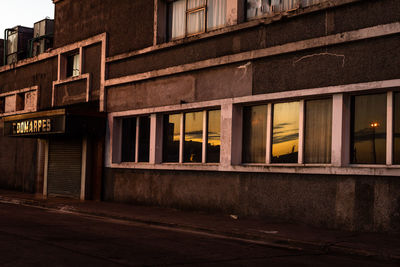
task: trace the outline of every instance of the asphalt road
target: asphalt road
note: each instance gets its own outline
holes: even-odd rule
[[[210,235],[172,228],[153,226],[131,222],[75,214],[10,204],[0,204],[0,266],[179,266],[183,265],[198,266],[354,266],[398,266],[390,263],[374,261],[370,259],[343,256],[327,255],[317,253],[273,248],[253,243],[221,238]]]

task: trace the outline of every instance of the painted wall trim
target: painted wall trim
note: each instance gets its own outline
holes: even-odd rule
[[[67,79],[57,81],[53,81],[52,86],[52,107],[56,106],[55,105],[55,94],[56,86],[59,85],[66,84],[77,81],[86,79],[86,102],[89,102],[90,95],[91,81],[91,75],[90,73],[86,73],[81,75],[67,78]]]
[[[318,48],[338,44],[368,39],[400,33],[400,22],[370,27],[352,31],[331,35],[299,41],[277,46],[256,50],[229,55],[200,61],[162,69],[130,75],[122,77],[106,80],[105,85],[107,87],[113,86],[121,84],[130,83],[149,79],[192,71],[207,68],[228,64],[252,60],[260,58],[283,54],[310,49]]]
[[[113,117],[120,117],[154,113],[177,112],[175,111],[205,108],[217,107],[226,104],[238,104],[253,103],[278,100],[283,99],[289,99],[304,98],[318,95],[320,96],[344,93],[349,93],[365,91],[373,89],[377,89],[400,88],[400,79],[395,79],[393,80],[387,80],[353,84],[333,86],[309,89],[296,90],[274,93],[263,94],[248,96],[225,99],[182,104],[165,106],[155,107],[125,111],[111,112],[109,114],[109,119]]]
[[[211,164],[197,164],[179,163],[175,164],[171,163],[157,164],[133,163],[123,162],[125,163],[107,165],[106,167],[116,169],[165,170],[200,171],[214,171],[237,172],[272,173],[310,174],[341,175],[356,175],[379,176],[400,176],[400,166],[394,166],[389,167],[385,165],[378,165],[354,166],[350,165],[347,167],[335,167],[328,165],[322,165],[318,166],[311,164],[291,164],[290,166],[286,166],[261,164],[237,165],[226,166]]]

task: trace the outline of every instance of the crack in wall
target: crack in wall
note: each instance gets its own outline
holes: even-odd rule
[[[306,59],[319,56],[331,56],[338,57],[342,58],[342,67],[346,66],[345,65],[345,55],[341,54],[337,54],[325,52],[321,53],[320,53],[308,55],[301,57],[293,62],[293,66],[294,66],[299,62],[305,59]]]

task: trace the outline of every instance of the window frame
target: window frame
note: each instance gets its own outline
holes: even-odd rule
[[[258,165],[285,166],[296,166],[300,165],[313,166],[333,166],[332,159],[333,158],[332,151],[333,143],[331,139],[331,155],[330,162],[326,163],[305,163],[304,152],[305,154],[305,135],[306,105],[306,101],[312,100],[316,100],[331,99],[332,103],[332,114],[333,112],[333,98],[332,94],[327,96],[318,96],[311,98],[285,99],[279,100],[280,101],[268,102],[253,103],[250,105],[243,105],[241,115],[242,116],[241,120],[244,121],[243,112],[243,108],[247,107],[263,105],[267,105],[266,122],[266,149],[265,162],[260,163],[248,162],[244,162],[243,158],[244,136],[244,130],[242,126],[241,151],[241,159],[240,164],[245,166]],[[298,143],[298,155],[297,162],[293,163],[278,163],[272,162],[273,130],[273,114],[274,116],[273,105],[281,103],[291,103],[294,102],[299,102],[299,109],[298,114],[299,118]],[[333,132],[333,126],[331,130]]]
[[[228,25],[225,16],[225,24],[218,26],[214,28],[208,29],[208,12],[209,14],[208,6],[209,0],[204,0],[204,4],[194,8],[188,8],[188,2],[191,0],[184,0],[186,8],[184,16],[185,16],[185,28],[183,36],[176,37],[172,37],[172,30],[173,10],[172,6],[174,2],[179,0],[167,0],[167,5],[166,10],[167,8],[166,39],[168,41],[173,41],[190,37],[206,33],[210,31],[216,30],[224,27]],[[204,14],[204,24],[201,26],[204,30],[193,33],[188,33],[188,27],[190,22],[189,18],[190,14],[193,14],[197,12],[201,12],[202,10]],[[230,0],[226,0],[227,2]],[[228,9],[228,5],[226,8]]]
[[[121,141],[120,158],[120,162],[123,163],[142,163],[146,164],[150,163],[150,141],[149,144],[149,158],[147,161],[143,161],[139,160],[140,154],[140,133],[141,127],[140,122],[141,118],[143,118],[148,117],[150,124],[149,122],[150,127],[149,132],[149,141],[151,137],[151,130],[152,132],[151,125],[151,119],[150,115],[143,114],[143,115],[134,116],[121,118]],[[122,154],[123,148],[122,150],[123,145],[122,134],[124,130],[123,127],[123,121],[127,119],[132,119],[135,118],[135,123],[134,150],[134,160],[132,161],[126,161],[122,158]]]
[[[380,175],[399,176],[400,164],[389,163],[380,165],[350,164],[350,100],[352,95],[368,94],[378,92],[387,93],[387,97],[393,101],[395,93],[400,93],[400,82],[396,80],[389,80],[375,82],[306,89],[290,92],[271,93],[260,95],[240,97],[229,99],[214,100],[163,106],[125,111],[111,112],[109,116],[109,130],[107,134],[106,152],[106,165],[111,168],[142,169],[173,170],[185,170],[234,172],[250,172],[269,173],[273,172],[286,173],[312,174],[365,175],[371,176]],[[244,106],[268,104],[301,100],[305,101],[332,98],[332,126],[331,164],[309,163],[283,164],[245,164],[241,163],[242,147],[242,112]],[[163,118],[164,114],[182,113],[205,109],[209,110],[216,109],[220,110],[220,142],[220,160],[219,164],[181,163],[163,163],[162,158],[163,132]],[[126,162],[122,163],[118,157],[120,149],[121,119],[125,117],[139,116],[149,114],[151,117],[150,164],[146,164]],[[388,101],[388,120],[393,120],[394,110]],[[388,137],[387,145],[393,146],[393,140]],[[392,159],[394,155],[391,147],[391,156],[387,160]],[[393,129],[386,134],[393,136]]]
[[[175,115],[179,114],[180,118],[180,128],[179,151],[179,158],[178,162],[171,162],[165,161],[163,155],[162,163],[165,164],[206,164],[220,164],[221,160],[221,144],[220,147],[220,158],[218,162],[208,162],[207,158],[208,130],[208,123],[209,119],[208,114],[209,111],[218,110],[222,110],[219,108],[206,108],[208,109],[192,110],[185,110],[181,112],[177,113],[167,113],[162,116]],[[185,145],[184,147],[185,139],[185,115],[189,113],[193,113],[196,112],[201,112],[203,117],[202,118],[202,143],[201,162],[190,162],[184,161],[185,155]],[[162,133],[164,139],[164,127]],[[164,154],[164,143],[162,149]],[[163,118],[163,125],[165,120]],[[165,127],[165,125],[162,126]],[[221,119],[220,122],[221,124]],[[220,138],[221,140],[221,135]]]

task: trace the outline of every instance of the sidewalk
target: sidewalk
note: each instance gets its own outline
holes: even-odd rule
[[[400,262],[400,234],[357,233],[313,228],[308,226],[291,224],[278,224],[254,218],[238,218],[233,215],[208,214],[204,213],[182,211],[166,208],[137,206],[117,203],[73,200],[74,199],[54,198],[43,199],[39,196],[20,192],[0,190],[0,203],[10,203],[18,205],[26,205],[109,218],[160,226],[178,228],[183,230],[194,231],[213,235],[217,237],[228,238],[252,242],[268,246],[298,250],[310,250],[324,253],[353,255]]]

